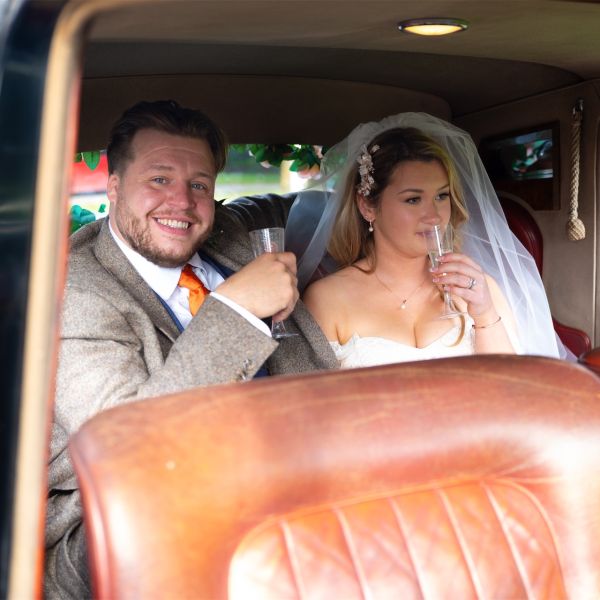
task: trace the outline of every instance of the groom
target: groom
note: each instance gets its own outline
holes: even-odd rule
[[[107,150],[109,169],[107,192],[110,203],[110,217],[85,226],[72,237],[63,315],[49,471],[49,493],[46,532],[46,564],[45,593],[47,597],[80,598],[90,596],[79,493],[67,449],[68,437],[97,412],[120,404],[200,386],[251,379],[258,374],[292,373],[338,366],[325,337],[298,299],[295,256],[289,253],[266,254],[254,260],[248,243],[248,213],[214,202],[215,178],[225,165],[226,145],[221,131],[201,112],[183,108],[173,101],[142,102],[127,110],[113,128]],[[263,319],[286,320],[286,327],[300,335],[276,343]],[[287,216],[281,206],[252,207],[261,213],[261,222],[280,227]]]

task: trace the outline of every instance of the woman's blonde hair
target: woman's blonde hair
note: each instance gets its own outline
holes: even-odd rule
[[[457,171],[449,155],[439,143],[415,128],[394,128],[379,134],[366,147],[371,156],[373,168],[371,175],[374,181],[370,186],[370,195],[364,199],[376,209],[382,193],[388,185],[393,172],[398,165],[407,161],[433,162],[438,161],[445,169],[448,175],[451,200],[451,211],[450,222],[456,231],[468,218],[468,213],[465,205]],[[361,258],[366,258],[369,265],[369,273],[375,269],[373,237],[368,230],[369,225],[359,211],[357,201],[358,187],[361,182],[358,163],[354,164],[345,180],[341,204],[337,213],[328,250],[340,268],[352,265]],[[379,147],[373,152],[375,146]]]

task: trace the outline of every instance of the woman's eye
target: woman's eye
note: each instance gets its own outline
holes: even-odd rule
[[[165,184],[167,181],[168,180],[164,177],[157,176],[157,177],[152,178],[152,180],[154,183],[161,184]]]
[[[451,196],[449,192],[446,192],[439,194],[437,197],[438,200],[443,201],[450,199],[450,195]]]
[[[406,199],[405,202],[409,204],[415,204],[419,202],[420,201],[420,197],[412,197]]]

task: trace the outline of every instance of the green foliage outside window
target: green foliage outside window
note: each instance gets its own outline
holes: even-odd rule
[[[244,145],[232,145],[233,148],[239,151],[248,151],[255,159],[260,164],[266,167],[271,166],[279,167],[283,161],[291,161],[290,171],[298,173],[305,176],[315,176],[319,171],[320,162],[321,162],[323,149],[319,146],[300,144],[274,144],[270,145],[260,144],[246,144]]]
[[[94,170],[98,165],[100,161],[101,155],[101,151],[86,151],[86,152],[75,153],[74,163],[83,162],[87,165],[90,170]]]
[[[70,210],[70,232],[73,233],[83,226],[96,220],[96,216],[94,212],[88,210],[78,205],[73,205]],[[102,203],[98,211],[103,214],[106,210],[106,205]]]

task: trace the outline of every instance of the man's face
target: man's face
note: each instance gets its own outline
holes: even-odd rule
[[[110,213],[112,226],[116,234],[129,246],[150,261],[161,266],[172,267],[184,264],[197,250],[210,234],[214,218],[214,187],[216,175],[213,156],[207,141],[174,135],[151,129],[137,131],[132,141],[131,150],[132,159],[126,163],[120,174],[114,173],[109,176],[107,192],[111,205]]]

